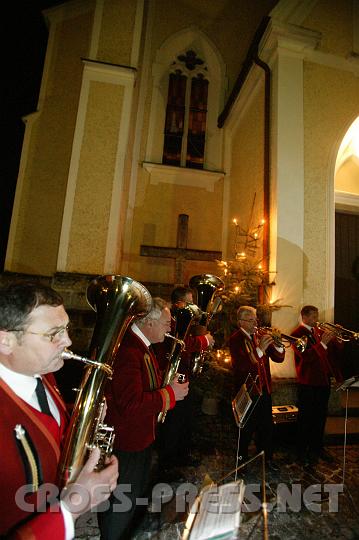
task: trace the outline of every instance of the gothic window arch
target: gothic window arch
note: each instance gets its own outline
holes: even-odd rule
[[[144,163],[170,165],[182,168],[195,168],[213,171],[222,170],[223,157],[222,152],[222,142],[223,130],[218,129],[217,120],[223,107],[226,84],[225,67],[219,51],[206,35],[194,28],[187,28],[173,35],[164,42],[157,52],[152,67],[152,87],[149,117],[149,124]],[[174,142],[175,137],[170,136],[175,126],[179,131],[183,130],[180,144]],[[176,106],[183,107],[183,126],[179,120],[181,113],[177,112],[174,119],[170,116]],[[178,79],[185,78],[183,82],[172,87],[176,73]],[[177,100],[177,92],[185,94],[184,98]],[[191,108],[191,96],[193,96]]]
[[[202,169],[204,161],[206,132],[208,89],[209,84],[206,64],[197,54],[194,50],[190,49],[183,54],[178,55],[170,70],[164,132],[163,164]]]

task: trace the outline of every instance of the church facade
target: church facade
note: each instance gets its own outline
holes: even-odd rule
[[[191,276],[205,272],[219,275],[216,260],[235,257],[233,219],[245,229],[264,220],[260,255],[271,278],[270,301],[284,304],[273,316],[273,323],[285,332],[296,326],[302,304],[318,305],[322,320],[332,320],[334,311],[335,205],[357,213],[359,194],[358,156],[349,152],[339,163],[338,154],[344,137],[359,115],[359,14],[355,0],[267,0],[239,2],[235,0],[74,0],[47,11],[49,37],[38,110],[26,118],[26,129],[6,260],[6,271],[42,276],[67,275],[123,274],[145,283],[187,283]],[[289,358],[280,374],[289,377],[294,373]],[[181,233],[181,216],[185,216],[185,231]]]

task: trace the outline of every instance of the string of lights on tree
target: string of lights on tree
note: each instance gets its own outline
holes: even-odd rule
[[[221,328],[222,340],[224,344],[233,330],[237,326],[236,313],[239,306],[244,305],[251,305],[257,307],[257,313],[263,325],[270,325],[272,311],[283,307],[279,299],[274,302],[270,301],[271,290],[274,285],[273,273],[267,270],[267,265],[263,263],[262,257],[263,249],[263,232],[266,221],[262,218],[258,224],[251,226],[255,201],[254,197],[248,226],[243,226],[238,218],[233,218],[231,224],[234,229],[233,236],[233,258],[217,261],[220,276],[226,286],[221,294],[222,304],[222,310],[218,322]],[[264,298],[264,302],[260,300]]]
[[[242,304],[256,302],[259,287],[268,284],[268,272],[263,271],[262,261],[258,255],[259,242],[265,221],[263,219],[254,229],[244,229],[235,217],[232,222],[235,228],[234,241],[234,255],[233,259],[218,261],[218,265],[221,271],[221,277],[225,283],[225,289],[222,298],[223,302],[231,301],[239,305]]]

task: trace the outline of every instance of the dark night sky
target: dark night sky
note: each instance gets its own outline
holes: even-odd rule
[[[2,10],[2,37],[5,41],[2,50],[7,52],[4,59],[5,63],[1,102],[2,114],[2,161],[0,200],[0,273],[4,268],[7,240],[15,191],[24,132],[22,117],[36,110],[47,40],[47,29],[42,14],[42,10],[61,3],[57,0],[13,0],[7,4],[3,3]]]

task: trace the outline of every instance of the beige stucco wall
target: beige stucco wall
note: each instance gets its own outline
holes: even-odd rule
[[[245,109],[238,125],[231,138],[232,151],[231,156],[229,219],[236,218],[241,228],[246,229],[250,226],[252,228],[257,226],[263,217],[264,143],[264,85],[261,84]],[[229,256],[233,257],[234,234],[235,230],[231,225],[227,248]],[[250,224],[251,213],[254,202],[252,222]],[[261,259],[261,250],[258,250],[258,259]]]
[[[177,240],[177,228],[178,214],[189,214],[188,249],[221,250],[221,234],[222,212],[223,181],[218,181],[212,193],[200,187],[178,186],[160,183],[156,185],[150,184],[150,173],[143,171],[142,176],[141,189],[139,189],[134,218],[133,241],[132,245],[133,251],[129,267],[129,274],[137,279],[167,283],[173,283],[174,277],[175,262],[171,259],[161,260],[151,257],[143,257],[139,255],[141,244],[169,247],[175,247]],[[215,273],[217,267],[214,263],[206,262],[199,264],[194,261],[188,261],[185,266],[185,279],[195,274],[204,272]]]
[[[304,247],[306,264],[303,287],[305,303],[312,303],[322,308],[325,304],[325,289],[323,285],[326,274],[326,259],[325,255],[328,245],[330,231],[328,229],[328,211],[335,209],[329,207],[329,200],[330,190],[334,190],[334,169],[336,156],[342,139],[350,125],[358,115],[359,105],[359,79],[350,73],[312,63],[306,62],[304,66],[304,119],[305,185]]]
[[[137,2],[135,0],[131,1],[105,0],[104,2],[102,16],[102,23],[97,54],[97,60],[127,66],[131,66],[131,59],[133,32],[135,23],[136,7]]]
[[[303,21],[302,26],[320,32],[322,36],[319,47],[320,51],[345,57],[353,51],[353,0],[319,0],[314,7],[307,19]]]
[[[101,273],[105,254],[112,189],[118,141],[119,123],[122,108],[124,89],[119,85],[92,82],[90,88],[82,148],[78,173],[73,215],[71,226],[67,269],[71,272],[87,273],[91,268],[91,273]]]
[[[141,163],[145,158],[151,106],[153,80],[151,68],[146,83],[146,95],[140,147],[140,161],[137,172],[137,188],[131,239],[131,252],[124,256],[129,260],[128,273],[138,279],[171,283],[174,275],[174,261],[170,260],[140,257],[140,244],[147,244],[161,246],[175,246],[176,242],[178,214],[184,213],[189,215],[189,230],[188,247],[209,250],[221,250],[223,222],[222,218],[223,204],[223,180],[217,182],[213,192],[197,187],[162,184],[152,185],[149,173],[142,168]],[[150,45],[150,65],[156,61],[156,54],[158,49],[166,39],[185,28],[193,27],[208,35],[218,50],[225,65],[225,74],[229,83],[223,89],[220,98],[222,107],[240,71],[239,57],[244,56],[250,42],[251,34],[259,23],[266,9],[270,10],[276,2],[265,2],[253,7],[253,2],[244,3],[240,6],[233,0],[223,3],[212,0],[202,0],[194,5],[183,0],[175,3],[164,0],[149,3],[152,16],[152,31]],[[215,263],[198,263],[192,261],[185,264],[185,278],[200,272],[216,273],[219,269]],[[251,184],[254,175],[261,176],[256,172],[254,162],[250,174],[245,176]],[[261,218],[262,194],[257,193]],[[254,220],[259,216],[257,209]],[[167,96],[161,96],[165,102]]]
[[[6,264],[6,270],[33,274],[52,275],[56,269],[56,265],[63,210],[81,82],[82,70],[81,57],[86,57],[88,53],[92,16],[91,11],[87,11],[53,26],[54,34],[54,41],[48,51],[47,61],[50,66],[43,81],[42,96],[39,105],[39,114],[34,118],[29,118],[32,128],[27,130],[23,146],[22,163],[23,168],[19,176],[16,205],[13,216],[11,237]]]
[[[138,8],[141,4],[134,1],[107,0],[98,4],[93,0],[70,2],[55,9],[56,16],[49,15],[51,35],[38,118],[33,121],[32,129],[28,131],[28,148],[24,149],[23,187],[18,190],[17,214],[13,220],[13,232],[6,270],[50,275],[56,272],[67,183],[73,150],[74,135],[83,71],[82,58],[129,66],[133,60],[134,31],[139,29]],[[149,175],[141,168],[148,132],[152,82],[151,67],[144,88],[146,99],[143,114],[139,158],[135,163],[131,162],[133,147],[129,144],[119,150],[125,155],[125,171],[118,232],[119,244],[123,242],[127,216],[127,204],[133,178],[137,182],[134,200],[134,222],[127,230],[130,248],[124,255],[118,248],[118,272],[125,258],[130,261],[129,269],[145,280],[173,281],[173,261],[165,261],[161,265],[139,258],[139,247],[147,233],[154,226],[153,243],[160,245],[175,245],[177,217],[181,212],[190,214],[189,247],[220,250],[222,237],[223,181],[217,183],[213,193],[201,188],[177,186],[154,186],[149,183]],[[121,109],[120,88],[110,90],[103,85],[92,85],[84,143],[80,155],[66,266],[66,271],[94,273],[103,267],[100,262],[105,256],[111,189],[111,175],[114,180],[115,124]],[[254,32],[263,17],[278,1],[272,0],[259,2],[230,0],[224,3],[214,0],[186,1],[152,0],[144,3],[144,22],[149,9],[152,19],[152,32],[149,36],[149,66],[155,61],[158,48],[170,35],[189,27],[199,29],[212,40],[225,64],[225,79],[219,100],[222,108],[234,84]],[[140,56],[138,76],[135,87],[130,130],[128,141],[133,142],[138,92],[143,74]],[[89,250],[88,236],[93,244]],[[140,39],[143,47],[144,33]]]
[[[350,159],[346,160],[337,172],[335,178],[335,188],[336,190],[357,195],[359,195],[359,158],[356,156],[352,156]]]
[[[232,89],[235,81],[238,76],[241,64],[246,55],[255,31],[259,25],[263,17],[277,4],[277,0],[261,0],[260,2],[231,0],[224,2],[216,0],[199,0],[195,2],[189,2],[185,0],[178,0],[174,2],[167,0],[151,0],[150,4],[154,10],[154,19],[153,50],[155,51],[168,37],[184,28],[195,27],[207,34],[216,45],[226,65],[226,74],[228,78],[228,85],[226,92],[226,98]]]

